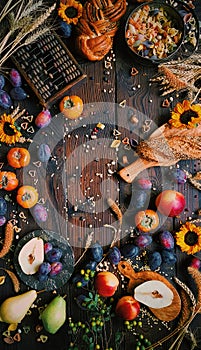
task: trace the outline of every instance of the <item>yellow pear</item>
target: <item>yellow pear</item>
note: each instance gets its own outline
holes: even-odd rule
[[[20,323],[25,316],[31,306],[37,297],[37,293],[34,289],[24,293],[7,299],[1,304],[0,309],[0,320],[1,322],[5,322],[11,324],[16,323]]]

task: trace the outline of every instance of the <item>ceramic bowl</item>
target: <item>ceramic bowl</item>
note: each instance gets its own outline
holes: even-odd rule
[[[141,63],[146,63],[150,62],[157,63],[161,63],[170,59],[177,53],[182,44],[184,37],[185,28],[183,19],[179,12],[172,6],[160,1],[154,1],[150,3],[143,3],[131,12],[126,22],[125,31],[125,37],[128,48],[135,57],[139,59]]]

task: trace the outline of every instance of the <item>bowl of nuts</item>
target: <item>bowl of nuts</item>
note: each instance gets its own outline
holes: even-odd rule
[[[128,48],[133,53],[142,61],[148,63],[148,61],[155,63],[161,63],[170,59],[176,54],[181,46],[184,39],[185,25],[182,17],[178,11],[172,6],[160,1],[154,1],[150,3],[144,3],[133,10],[130,14],[127,20],[125,30],[125,37]]]

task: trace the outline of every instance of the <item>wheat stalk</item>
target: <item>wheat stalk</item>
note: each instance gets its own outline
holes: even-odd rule
[[[92,242],[93,236],[94,233],[92,232],[88,234],[86,241],[85,247],[83,252],[79,258],[74,265],[74,267],[79,263],[84,256],[87,251],[90,247]]]
[[[44,26],[45,21],[46,21],[56,6],[55,2],[51,7],[47,8],[45,12],[41,12],[39,16],[36,15],[43,10],[39,10],[42,6],[42,2],[41,0],[37,3],[34,3],[30,0],[25,7],[24,1],[19,1],[14,5],[9,8],[6,4],[0,16],[2,19],[6,16],[10,17],[10,23],[11,27],[8,31],[4,37],[0,42],[0,57],[1,55],[0,64],[0,68],[8,58],[12,55],[21,47],[25,45],[30,44],[37,39],[42,34],[46,33],[50,28],[48,26]],[[12,11],[20,4],[17,8],[17,12],[14,17],[14,24],[13,21],[13,16]],[[12,0],[9,0],[9,4],[12,5]],[[12,35],[13,38],[10,42],[9,40]],[[23,22],[26,18],[26,23]]]
[[[194,280],[197,288],[197,300],[196,311],[199,313],[201,313],[201,274],[199,270],[192,267],[188,267],[188,272],[190,273]]]

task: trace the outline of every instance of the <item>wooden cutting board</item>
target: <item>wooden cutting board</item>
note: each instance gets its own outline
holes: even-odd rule
[[[191,129],[187,128],[180,129],[172,127],[167,123],[156,129],[144,143],[144,145],[142,141],[141,145],[143,144],[145,148],[145,155],[146,153],[146,146],[150,145],[149,150],[147,153],[146,157],[139,156],[137,160],[128,166],[120,170],[119,174],[122,179],[128,183],[131,183],[137,176],[142,171],[151,167],[158,166],[170,166],[175,164],[182,159],[201,159],[201,125]],[[149,160],[149,152],[151,152],[153,156],[157,161]],[[164,153],[163,155],[163,148],[165,144],[168,156]]]
[[[164,277],[163,276],[156,272],[150,271],[145,271],[135,272],[131,265],[126,261],[120,261],[118,265],[118,268],[119,272],[129,279],[128,286],[127,291],[128,289],[128,292],[133,294],[134,288],[138,285],[147,281],[153,280],[157,280],[162,282],[172,291],[173,295],[173,300],[171,304],[171,305],[161,308],[157,309],[149,307],[149,308],[154,315],[159,319],[163,321],[171,321],[176,318],[179,314],[181,309],[181,300],[179,295],[177,291],[171,283]]]

